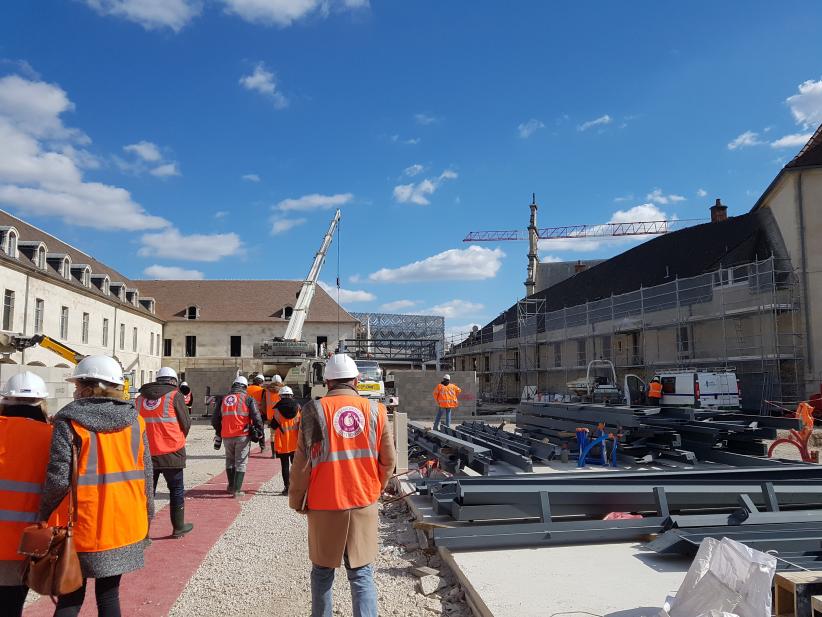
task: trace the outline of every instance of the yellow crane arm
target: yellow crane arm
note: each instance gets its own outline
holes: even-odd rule
[[[69,347],[45,335],[37,335],[31,338],[33,339],[40,339],[32,344],[39,344],[40,346],[53,352],[70,362],[76,365],[86,356],[80,354]]]

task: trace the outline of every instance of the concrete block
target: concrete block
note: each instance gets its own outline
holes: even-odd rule
[[[426,566],[419,566],[411,569],[411,574],[419,578],[431,575],[439,575],[439,571],[433,568]]]
[[[395,445],[397,454],[396,469],[396,473],[403,473],[408,470],[408,441],[407,418],[407,414],[399,412],[394,412],[394,429]]]

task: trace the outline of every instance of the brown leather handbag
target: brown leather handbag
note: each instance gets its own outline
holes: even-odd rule
[[[23,572],[23,583],[39,594],[50,596],[54,603],[58,597],[75,591],[83,585],[83,578],[77,553],[74,544],[73,534],[77,519],[77,513],[78,455],[76,446],[72,445],[72,466],[71,485],[69,494],[68,519],[66,526],[50,526],[45,522],[26,528],[23,532],[18,552],[26,557]]]

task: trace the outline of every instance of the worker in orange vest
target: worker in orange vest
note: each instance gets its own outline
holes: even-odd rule
[[[261,412],[264,416],[264,420],[270,425],[274,415],[274,411],[276,404],[280,401],[281,397],[280,393],[283,386],[283,379],[278,375],[274,375],[263,393]],[[276,455],[274,429],[272,428],[270,431],[271,455],[273,459]]]
[[[662,385],[658,376],[654,376],[649,385],[648,390],[648,399],[651,406],[660,406],[663,393]]]
[[[77,523],[74,529],[74,541],[84,579],[83,585],[75,592],[59,597],[55,617],[77,616],[85,598],[87,578],[94,578],[98,614],[104,617],[120,615],[119,588],[122,575],[142,568],[144,564],[144,541],[148,533],[149,517],[153,517],[154,501],[150,488],[153,478],[151,458],[145,424],[131,401],[123,399],[124,374],[119,363],[111,357],[99,355],[83,358],[67,381],[74,383],[74,401],[62,408],[53,418],[54,429],[47,474],[40,507],[40,520],[46,520],[66,495],[71,483],[72,446],[76,444],[78,453]]]
[[[262,415],[264,409],[263,404],[263,395],[265,391],[265,378],[263,374],[259,373],[252,378],[252,383],[247,387],[247,395],[254,399],[258,410],[259,410]],[[264,451],[264,444],[261,444],[260,452]]]
[[[217,404],[218,412],[212,415],[212,425],[216,432],[215,448],[225,445],[226,471],[228,482],[227,492],[236,498],[244,495],[242,487],[247,467],[252,441],[260,444],[263,449],[265,445],[264,426],[254,399],[247,395],[248,382],[246,377],[237,374],[228,393],[220,398]]]
[[[434,423],[433,430],[438,430],[443,415],[445,419],[445,426],[450,428],[452,414],[453,410],[458,407],[458,396],[461,392],[461,389],[450,381],[452,376],[445,374],[441,382],[435,388],[433,392],[433,396],[437,404],[438,409]]]
[[[280,460],[284,489],[281,494],[288,496],[290,475],[290,465],[293,461],[296,449],[301,413],[301,406],[293,397],[293,390],[287,386],[283,386],[279,393],[280,399],[274,407],[273,418],[269,421],[272,434],[272,447],[276,452],[276,456]]]
[[[11,377],[1,392],[0,413],[0,585],[0,614],[15,617],[21,617],[28,590],[21,579],[22,556],[17,553],[22,533],[27,526],[36,524],[39,520],[40,488],[45,480],[52,434],[46,410],[46,400],[49,395],[46,385],[40,377],[30,372],[22,372]]]
[[[351,588],[354,617],[377,617],[377,594],[371,565],[377,556],[378,522],[377,502],[393,471],[396,457],[385,406],[360,396],[357,391],[358,367],[347,354],[337,353],[326,362],[324,376],[329,392],[324,398],[310,401],[303,407],[289,491],[289,507],[308,515],[309,557],[313,565],[311,575],[312,617],[326,617],[332,615],[332,587],[335,569],[345,564]]]
[[[172,537],[181,538],[193,529],[193,524],[185,522],[184,471],[186,464],[186,439],[192,424],[184,396],[177,386],[177,373],[171,367],[161,367],[157,373],[156,381],[143,385],[135,401],[135,407],[145,422],[153,469],[153,489],[155,493],[160,474],[164,477],[169,491],[170,499],[169,513],[172,524]]]

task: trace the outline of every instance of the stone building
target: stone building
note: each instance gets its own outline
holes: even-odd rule
[[[456,370],[477,370],[481,397],[488,399],[516,399],[527,385],[545,394],[566,392],[565,383],[583,376],[589,361],[600,358],[614,361],[619,379],[632,372],[647,380],[658,369],[696,367],[734,368],[740,378],[745,407],[761,408],[763,399],[792,403],[820,390],[822,375],[822,206],[822,126],[797,156],[781,171],[749,213],[729,218],[719,199],[711,209],[711,222],[662,235],[524,298],[453,348],[450,355]]]
[[[106,353],[117,358],[136,386],[151,380],[161,365],[162,320],[156,315],[156,303],[150,296],[142,295],[138,284],[83,252],[20,219],[0,210],[0,291],[3,295],[1,330],[28,336],[42,333],[59,340],[83,355]],[[21,352],[8,354],[0,365],[0,380],[4,382],[23,367],[41,375],[49,385],[53,406],[63,404],[70,399],[72,390],[63,380],[71,371],[73,365],[51,351],[36,346]]]

